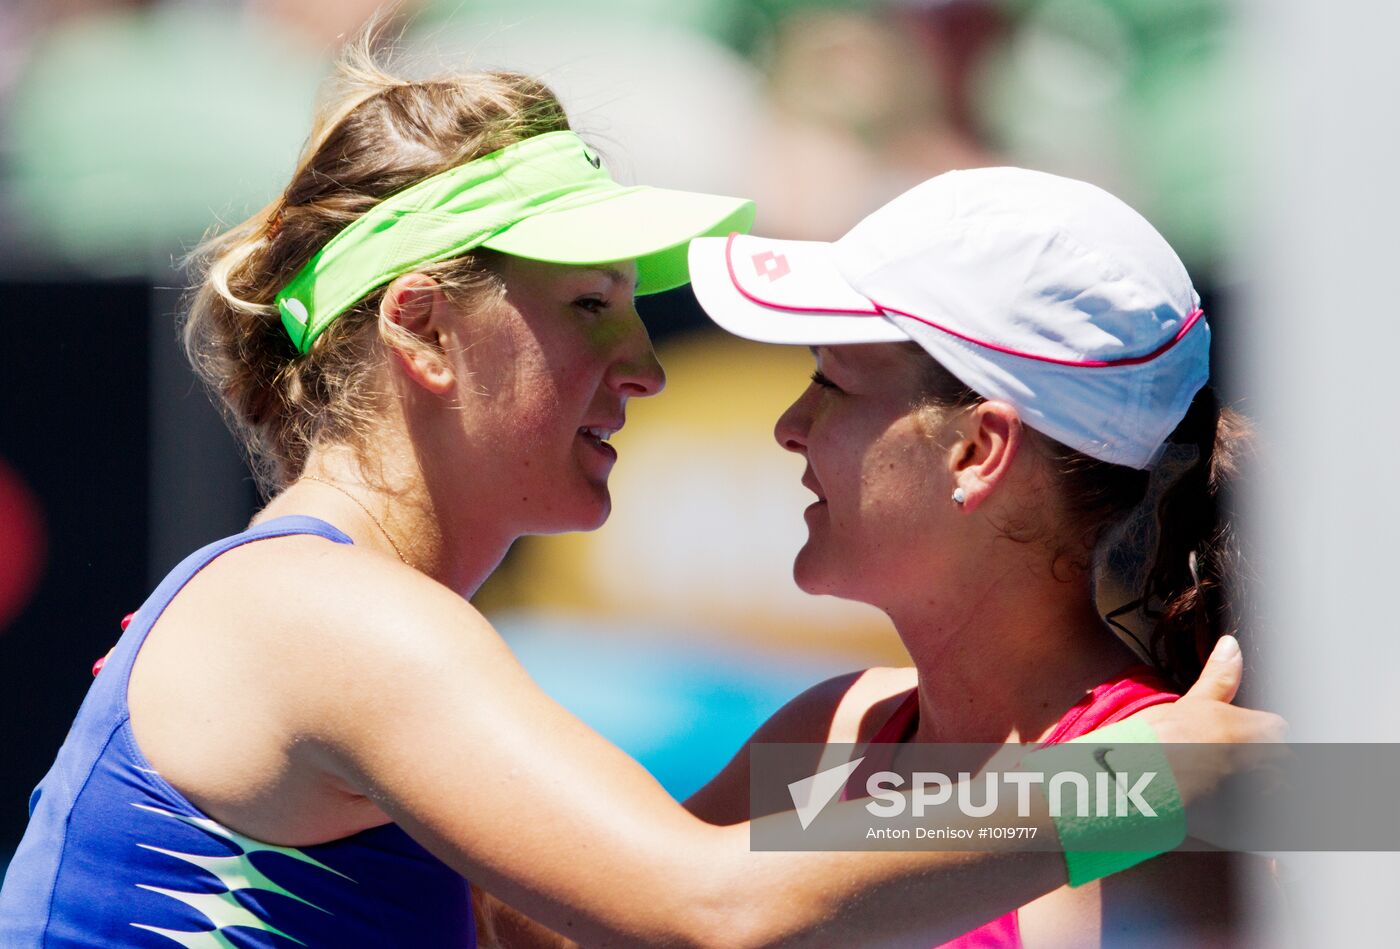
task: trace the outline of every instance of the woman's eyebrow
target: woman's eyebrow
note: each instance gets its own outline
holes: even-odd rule
[[[589,266],[581,269],[602,274],[612,280],[614,283],[622,285],[630,285],[631,281],[629,277],[619,270],[608,267]]]

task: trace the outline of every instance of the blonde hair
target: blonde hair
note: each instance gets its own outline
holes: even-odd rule
[[[366,29],[341,55],[289,185],[279,198],[244,222],[204,241],[186,260],[194,277],[182,329],[185,350],[198,376],[208,386],[243,445],[260,488],[269,495],[299,477],[312,447],[345,443],[362,454],[384,401],[378,373],[390,344],[400,348],[423,345],[402,329],[377,318],[382,289],[368,295],[343,315],[300,357],[287,335],[274,301],[277,292],[341,229],[388,196],[416,182],[532,136],[569,128],[565,113],[553,93],[537,80],[509,72],[474,72],[411,81],[393,75],[374,51],[374,29]],[[499,284],[480,256],[468,256],[422,268],[460,302],[476,300]]]

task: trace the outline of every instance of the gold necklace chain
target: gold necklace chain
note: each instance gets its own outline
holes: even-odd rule
[[[411,566],[392,537],[367,506],[342,487],[330,481],[311,475],[302,475],[300,480],[313,481],[335,489],[362,509],[380,531],[405,566]]]

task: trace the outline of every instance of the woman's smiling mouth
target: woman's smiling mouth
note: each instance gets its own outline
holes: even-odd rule
[[[616,449],[608,443],[608,439],[612,437],[620,427],[596,426],[584,426],[579,428],[578,433],[580,438],[593,449],[609,459],[617,459]]]

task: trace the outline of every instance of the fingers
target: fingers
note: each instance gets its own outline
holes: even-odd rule
[[[1218,701],[1227,703],[1233,700],[1240,686],[1243,667],[1242,656],[1238,642],[1233,636],[1225,635],[1218,640],[1200,676],[1185,697]]]

